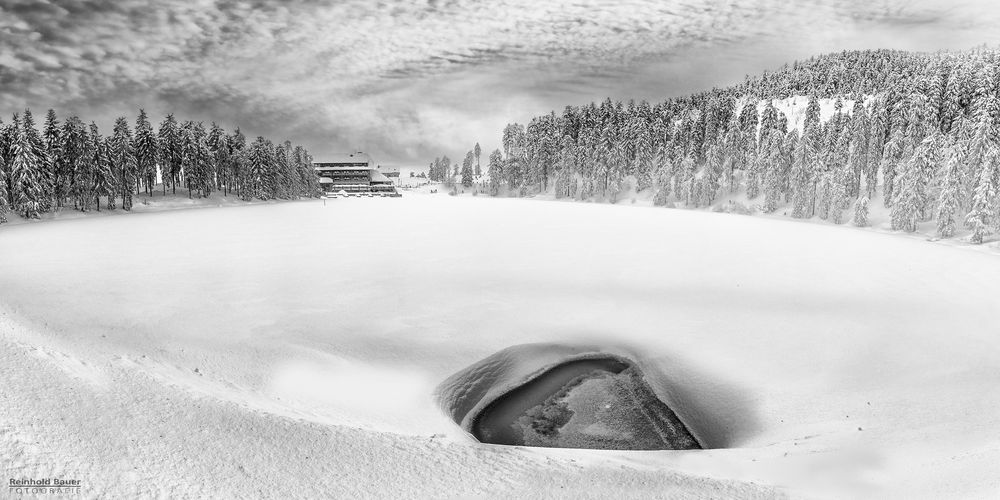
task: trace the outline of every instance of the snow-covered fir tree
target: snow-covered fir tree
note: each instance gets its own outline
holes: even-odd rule
[[[8,222],[7,215],[9,208],[10,201],[8,187],[8,166],[6,158],[6,152],[7,146],[6,142],[3,138],[4,134],[2,133],[5,128],[1,120],[0,123],[0,224]]]
[[[993,147],[988,151],[980,169],[972,199],[972,206],[965,223],[972,229],[971,241],[978,244],[983,243],[987,237],[996,232],[1000,223],[1000,187],[998,180],[1000,176],[1000,153],[997,148]]]
[[[319,191],[318,179],[312,165],[312,158],[304,147],[300,146],[295,146],[294,153],[298,173],[300,181],[299,185],[301,189],[298,196],[305,197],[312,197],[317,195]]]
[[[229,147],[227,141],[227,136],[224,130],[214,122],[212,122],[206,140],[206,144],[209,150],[213,171],[211,175],[214,187],[214,191],[222,191],[226,194],[225,190],[229,177]]]
[[[463,187],[471,187],[473,183],[474,166],[475,158],[475,154],[473,151],[469,151],[463,161],[461,172],[461,182]]]
[[[577,182],[575,174],[576,164],[576,147],[571,137],[564,136],[560,147],[556,182],[555,183],[555,196],[558,198],[571,198],[575,197],[577,188]]]
[[[15,136],[9,145],[9,165],[7,169],[9,191],[8,195],[12,209],[21,216],[25,218],[38,218],[43,209],[43,203],[47,197],[45,182],[45,169],[46,159],[39,156],[39,148],[34,144],[31,131],[33,127],[30,118],[30,113],[26,112],[22,117],[15,115],[12,121],[15,132]]]
[[[955,234],[957,222],[960,218],[965,196],[963,192],[963,174],[959,156],[953,149],[947,152],[947,158],[943,172],[936,216],[938,237],[949,238]]]
[[[100,211],[100,197],[104,196],[106,200],[106,207],[110,210],[116,209],[116,196],[118,192],[117,177],[112,163],[109,140],[102,137],[96,124],[92,122],[91,127],[90,139],[92,143],[91,148],[91,163],[93,171],[93,191],[95,208]]]
[[[73,116],[65,121],[62,130],[62,147],[59,170],[65,176],[69,179],[67,195],[72,198],[74,208],[87,211],[92,203],[92,173],[90,153],[90,141],[83,121],[79,117]]]
[[[229,190],[242,199],[248,199],[245,194],[247,184],[248,174],[249,152],[246,143],[246,137],[238,127],[230,136],[227,141],[229,146],[229,158],[230,162],[228,167],[229,179],[234,186]]]
[[[136,120],[135,133],[132,146],[137,172],[137,178],[142,184],[147,195],[152,195],[153,188],[156,183],[157,173],[157,160],[158,148],[157,137],[152,128],[145,110],[140,109]]]
[[[504,162],[502,154],[498,148],[490,154],[488,162],[489,188],[491,195],[497,195],[500,191],[501,187],[505,181]]]
[[[48,109],[42,136],[44,144],[46,157],[46,182],[48,194],[47,209],[62,206],[62,201],[68,189],[67,178],[60,177],[60,159],[62,143],[60,133],[60,124],[54,109]]]
[[[109,157],[112,168],[117,178],[118,194],[122,201],[122,209],[131,210],[133,192],[136,188],[138,172],[134,154],[132,147],[133,139],[126,117],[119,117],[115,122],[112,136],[109,140]]]
[[[870,200],[866,194],[861,196],[855,204],[854,215],[852,221],[853,224],[858,227],[865,227],[869,226]]]
[[[163,191],[165,195],[167,184],[171,186],[172,192],[176,194],[176,185],[180,180],[183,164],[183,140],[182,133],[173,114],[168,114],[161,123],[158,131],[157,144],[157,158]]]
[[[894,200],[891,210],[891,229],[912,232],[917,230],[918,224],[921,220],[921,213],[925,203],[925,186],[921,185],[923,165],[930,160],[930,144],[929,140],[922,143],[907,161],[898,165],[899,173],[895,179]]]
[[[271,156],[268,143],[264,137],[258,136],[250,146],[248,151],[247,166],[246,185],[242,197],[246,200],[255,199],[268,200],[271,192],[270,186]]]
[[[480,160],[482,151],[479,143],[477,142],[474,147],[473,151],[475,156],[476,163],[475,170],[475,175],[478,179],[482,174]]]

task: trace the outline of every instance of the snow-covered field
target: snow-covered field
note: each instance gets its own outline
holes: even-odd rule
[[[135,214],[0,227],[0,452],[4,477],[77,477],[86,496],[117,497],[613,497],[742,498],[782,496],[832,498],[993,497],[1000,492],[1000,324],[1000,260],[994,255],[883,234],[781,220],[681,210],[415,194],[397,199],[346,199]],[[475,443],[437,404],[434,389],[449,376],[507,347],[535,342],[594,346],[635,353],[669,380],[678,415],[695,431],[711,432],[720,448],[696,451],[631,452],[504,447]]]

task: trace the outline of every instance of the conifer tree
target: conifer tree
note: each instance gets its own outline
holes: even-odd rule
[[[766,213],[773,213],[781,202],[786,178],[783,171],[784,157],[783,152],[784,138],[778,133],[774,133],[769,136],[765,154],[766,162],[764,166],[763,181],[764,203],[761,209]],[[793,133],[788,135],[794,137]]]
[[[524,154],[524,146],[525,132],[523,126],[516,124],[510,124],[504,129],[502,142],[504,151],[504,156],[505,164],[503,168],[509,188],[512,190],[519,185],[523,177],[521,174],[522,163],[521,159]]]
[[[852,111],[849,128],[849,144],[847,154],[848,175],[845,187],[846,196],[852,200],[860,196],[862,177],[868,174],[868,164],[869,138],[870,126],[867,113],[860,99],[855,101]]]
[[[233,187],[229,190],[242,199],[247,199],[244,193],[244,186],[249,177],[248,173],[248,154],[245,135],[237,128],[227,141],[230,149],[229,157],[230,163],[229,169]]]
[[[450,175],[451,161],[449,157],[446,155],[441,158],[438,168],[439,168],[438,173],[439,182],[445,182]]]
[[[955,234],[956,226],[956,219],[961,216],[960,212],[964,202],[962,175],[961,165],[958,154],[953,149],[948,152],[942,179],[936,216],[937,222],[937,232],[940,238],[950,238]]]
[[[920,219],[920,209],[922,202],[921,186],[919,185],[920,177],[920,166],[915,154],[909,161],[900,164],[900,171],[898,176],[895,180],[896,185],[894,199],[891,210],[891,226],[893,230],[903,230],[907,232],[915,232]]]
[[[759,151],[747,165],[745,181],[747,200],[755,200],[759,196],[761,189],[761,183],[768,166],[768,158],[765,151]],[[770,138],[766,139],[770,143]]]
[[[706,160],[703,179],[704,187],[702,194],[702,205],[709,206],[714,203],[722,187],[722,178],[725,167],[724,150],[720,145],[713,144],[707,149]]]
[[[972,208],[967,217],[966,223],[973,230],[970,239],[973,243],[980,244],[997,229],[1000,191],[998,184],[998,164],[1000,160],[998,156],[998,151],[995,147],[991,147],[988,152],[980,170],[972,199]]]
[[[80,138],[83,142],[79,157],[74,169],[74,179],[73,183],[75,200],[75,206],[85,213],[93,207],[95,197],[94,190],[95,168],[94,157],[96,153],[96,149],[89,133],[86,133],[86,129],[81,129],[82,134]]]
[[[265,173],[262,179],[262,188],[265,194],[263,199],[270,200],[279,198],[280,184],[280,175],[278,163],[276,157],[275,146],[271,140],[265,138],[264,143]]]
[[[500,188],[507,178],[504,171],[504,160],[499,149],[496,149],[490,154],[488,162],[488,174],[490,178],[489,187],[490,185],[490,194],[494,196],[499,194]]]
[[[79,179],[84,178],[89,179],[89,159],[88,155],[89,145],[85,126],[79,117],[73,116],[64,122],[61,133],[62,146],[58,169],[61,177],[66,179],[65,185],[66,189],[65,194],[67,198],[72,197],[74,201],[74,208],[83,210],[82,202],[84,198],[84,191],[90,189],[90,181],[85,182],[86,186],[77,184]]]
[[[461,182],[464,187],[471,187],[473,182],[473,163],[475,160],[475,154],[473,151],[469,151],[464,159],[461,172]]]
[[[477,178],[482,175],[480,163],[480,159],[482,150],[479,143],[477,142],[474,147],[473,151],[475,156],[476,163],[475,170],[475,175]]]
[[[211,163],[213,167],[211,176],[215,191],[223,191],[227,182],[227,178],[229,167],[229,148],[227,142],[227,137],[223,129],[214,122],[213,122],[210,127],[206,141],[211,157]]]
[[[300,189],[298,186],[298,174],[294,162],[292,145],[288,140],[284,143],[277,146],[275,152],[278,169],[280,173],[280,197],[283,199],[291,199],[298,196]]]
[[[50,176],[50,164],[51,160],[43,137],[37,129],[30,109],[25,109],[21,122],[23,129],[27,136],[28,143],[33,155],[40,163],[37,172],[37,181],[41,187],[42,192],[42,196],[39,202],[39,212],[47,212],[53,207],[52,198],[53,185]]]
[[[655,187],[657,191],[655,195],[661,202],[661,204],[666,204],[672,192],[673,176],[673,167],[669,155],[664,146],[660,146],[657,151],[654,162],[655,167]]]
[[[295,146],[294,151],[294,156],[298,170],[300,191],[297,196],[308,197],[314,197],[319,189],[317,176],[312,164],[312,159],[306,149],[301,146]]]
[[[180,178],[183,160],[183,145],[181,131],[173,114],[168,114],[160,125],[158,132],[157,144],[158,148],[158,161],[164,196],[166,192],[166,185],[170,185],[173,193],[176,194],[176,185]]]
[[[215,186],[213,157],[208,147],[207,142],[206,132],[201,122],[195,123],[187,120],[181,128],[182,160],[182,171],[188,191],[189,198],[193,197],[193,192],[197,191],[200,197],[208,196]]]
[[[278,189],[278,198],[283,199],[290,199],[294,196],[296,191],[293,167],[290,155],[291,145],[287,140],[285,144],[276,144],[274,151],[274,159],[276,163],[276,171],[278,175],[277,181]]]
[[[851,177],[851,171],[846,172],[842,172],[840,176],[834,175],[834,179],[831,185],[829,219],[835,224],[841,224],[843,221],[843,210],[850,207],[850,198],[847,192]],[[850,169],[849,164],[846,168]]]
[[[568,135],[563,137],[559,153],[558,167],[555,191],[556,198],[575,198],[577,185],[576,178],[576,147],[572,138]]]
[[[827,220],[831,211],[831,208],[835,208],[832,203],[834,182],[831,173],[828,172],[821,174],[817,189],[817,196],[816,215],[822,220]]]
[[[111,160],[109,141],[103,138],[99,133],[97,125],[92,122],[90,138],[92,142],[91,157],[93,172],[93,192],[95,207],[100,211],[100,197],[105,195],[107,209],[112,210],[116,209],[117,180]]]
[[[791,175],[792,201],[792,218],[808,218],[812,216],[812,181],[813,177],[811,151],[809,135],[806,135],[799,141],[794,158]]]
[[[695,190],[694,186],[697,166],[694,159],[691,155],[685,155],[679,166],[680,175],[679,178],[679,184],[676,188],[676,196],[678,200],[682,201],[688,206],[693,206],[696,202]]]
[[[197,156],[197,139],[194,128],[194,122],[190,121],[186,121],[181,124],[179,131],[180,141],[180,166],[181,175],[184,179],[188,193],[189,199],[193,197],[192,193],[192,189],[197,187],[198,179],[200,179],[201,173],[199,169],[200,165]]]
[[[216,189],[217,183],[216,177],[218,168],[215,162],[215,157],[209,145],[208,138],[208,134],[201,122],[198,122],[195,128],[196,138],[196,157],[198,164],[198,171],[199,175],[197,180],[196,185],[202,197],[208,197]]]
[[[30,120],[30,112],[26,112],[24,117],[14,116],[13,123],[16,135],[10,146],[9,156],[10,162],[8,175],[9,179],[11,205],[14,211],[25,218],[38,218],[43,208],[43,201],[47,198],[44,180],[45,176],[44,167],[45,159],[39,156],[30,131],[33,127]]]
[[[7,213],[9,210],[9,196],[7,184],[8,170],[6,159],[4,154],[0,154],[0,224],[8,222]],[[0,131],[4,129],[2,122],[0,122]],[[6,144],[0,144],[0,146],[6,146]]]
[[[889,131],[887,110],[884,101],[884,97],[879,97],[874,104],[869,127],[868,137],[867,167],[865,173],[865,187],[867,196],[869,200],[876,194],[878,185],[879,168],[882,163],[882,159]]]
[[[811,141],[810,145],[812,150],[821,150],[821,145],[822,135],[821,131],[822,127],[820,119],[821,108],[818,100],[815,95],[811,95],[808,102],[804,120],[802,134],[803,140]]]
[[[134,141],[128,126],[126,117],[119,117],[115,123],[112,136],[109,142],[109,159],[113,170],[118,181],[118,193],[122,201],[122,208],[128,211],[132,209],[132,194],[135,189],[138,175],[137,165],[132,147]]]
[[[152,196],[153,189],[156,182],[157,172],[157,160],[158,148],[157,137],[149,121],[144,109],[140,109],[136,122],[135,133],[132,149],[137,171],[137,179],[141,180],[148,196]]]
[[[853,220],[853,224],[858,227],[865,227],[869,225],[869,207],[870,201],[867,195],[862,195],[855,205],[855,210]]]
[[[898,173],[899,165],[904,162],[912,155],[913,151],[912,147],[907,142],[901,129],[896,129],[892,134],[890,140],[885,146],[880,167],[883,174],[883,204],[887,207],[892,207],[894,199],[896,184],[896,177]]]
[[[54,109],[48,109],[43,134],[43,138],[46,154],[45,158],[46,182],[48,193],[48,206],[53,207],[61,207],[66,190],[65,180],[60,177],[61,150],[62,142],[60,135],[60,126]]]
[[[268,187],[270,174],[270,156],[266,139],[259,135],[250,146],[247,157],[246,174],[246,186],[241,197],[248,201],[254,198],[264,200],[268,199],[269,191]]]

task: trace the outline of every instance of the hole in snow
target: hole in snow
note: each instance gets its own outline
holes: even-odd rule
[[[457,423],[481,442],[495,444],[546,447],[629,450],[698,449],[703,447],[670,407],[656,395],[637,363],[623,356],[560,346],[539,344],[509,348],[467,368],[451,377],[439,387],[438,394],[441,403]]]

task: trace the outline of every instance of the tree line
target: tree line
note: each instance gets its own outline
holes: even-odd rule
[[[983,47],[963,52],[916,53],[884,50],[844,52],[811,58],[729,87],[671,99],[660,103],[604,101],[535,117],[526,125],[511,123],[502,132],[502,148],[491,152],[487,168],[490,194],[521,196],[553,191],[560,198],[617,200],[630,189],[652,193],[654,204],[662,206],[708,207],[722,200],[744,197],[752,209],[770,213],[781,210],[796,218],[813,218],[867,225],[871,203],[880,202],[890,211],[892,229],[914,232],[921,223],[933,221],[939,237],[952,237],[963,224],[970,229],[972,241],[979,243],[1000,230],[1000,56],[996,50]],[[440,177],[446,158],[431,164],[431,174]],[[799,96],[805,106],[790,105],[790,97]]]
[[[449,187],[453,186],[456,178],[460,178],[461,184],[466,187],[472,186],[475,179],[482,176],[481,161],[481,155],[482,151],[478,142],[472,149],[468,151],[461,165],[456,163],[452,166],[451,161],[447,155],[437,158],[429,164],[427,177],[432,181],[445,183]]]
[[[155,131],[144,110],[140,110],[133,129],[125,117],[117,117],[110,135],[104,136],[94,121],[87,125],[75,115],[60,123],[54,110],[48,110],[42,130],[37,129],[31,111],[27,109],[6,124],[0,119],[0,222],[5,222],[9,210],[25,218],[37,218],[44,213],[69,207],[80,211],[100,210],[103,202],[105,208],[131,210],[135,195],[153,196],[157,183],[165,196],[168,188],[175,195],[178,185],[187,190],[188,197],[206,197],[215,191],[245,200],[289,199],[318,196],[318,180],[307,150],[288,141],[276,144],[263,136],[249,141],[238,128],[230,134],[213,122],[207,129],[201,122],[179,121],[169,113]]]

